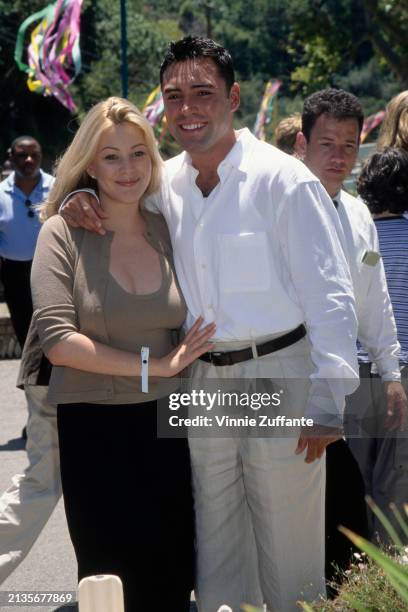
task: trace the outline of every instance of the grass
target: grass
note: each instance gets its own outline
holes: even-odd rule
[[[391,583],[385,570],[375,561],[363,553],[360,558],[356,560],[344,574],[343,584],[339,587],[337,598],[311,604],[301,604],[304,612],[369,612],[408,612],[408,602],[403,599]],[[396,565],[408,575],[408,565],[404,565],[401,556],[395,554],[395,550],[390,548],[382,552],[389,561],[395,561]]]
[[[355,561],[343,575],[345,579],[339,589],[337,597],[331,601],[327,600],[310,605],[305,602],[299,604],[305,612],[408,612],[408,546],[404,545],[400,537],[391,523],[381,510],[374,504],[372,500],[368,498],[367,502],[386,530],[395,545],[380,548],[349,530],[344,528],[339,529],[363,552],[354,554]],[[408,523],[406,517],[402,516],[395,506],[391,506],[394,516],[404,535],[404,539],[408,539]],[[405,506],[405,513],[408,517],[408,506]]]

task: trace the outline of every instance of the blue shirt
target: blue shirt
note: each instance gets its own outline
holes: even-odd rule
[[[383,261],[389,293],[394,313],[401,350],[400,359],[401,364],[408,364],[408,219],[403,216],[389,217],[375,219],[375,223],[378,234],[380,249]],[[368,361],[368,357],[362,350],[359,354],[359,361]]]
[[[15,173],[11,173],[5,180],[0,183],[0,256],[10,260],[25,261],[32,260],[39,232],[41,227],[38,211],[33,209],[34,217],[28,214],[30,208],[24,203],[29,199],[32,205],[39,204],[46,199],[54,180],[52,176],[40,170],[40,180],[29,195],[25,195],[15,184]]]

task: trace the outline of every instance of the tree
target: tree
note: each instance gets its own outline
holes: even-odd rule
[[[404,0],[387,0],[387,2],[380,0],[362,0],[365,10],[368,36],[377,54],[385,60],[404,85],[408,88],[408,6]]]
[[[407,83],[408,69],[408,12],[402,0],[311,0],[288,0],[287,16],[290,22],[289,51],[298,67],[291,73],[295,91],[299,85],[305,94],[320,88],[323,82],[334,83],[337,75],[344,75],[349,71],[361,66],[371,60],[376,53],[381,64],[387,63],[402,86]]]
[[[236,118],[236,126],[253,125],[266,81],[277,77],[283,82],[276,107],[281,115],[299,109],[304,95],[330,85],[346,87],[360,96],[367,112],[378,111],[397,90],[408,86],[408,5],[405,0],[216,0],[128,0],[129,98],[142,107],[148,94],[158,83],[159,64],[167,43],[186,34],[210,34],[232,52],[237,76],[243,89],[242,104]],[[32,133],[44,146],[46,157],[51,161],[70,141],[78,121],[53,98],[46,98],[30,92],[26,85],[26,75],[19,71],[13,58],[17,30],[24,18],[43,7],[51,0],[0,0],[0,73],[2,77],[0,164],[11,139],[22,133]],[[119,0],[84,0],[81,18],[81,46],[83,70],[71,90],[81,114],[96,102],[110,95],[121,95],[120,68],[120,25]],[[162,151],[169,155],[177,150],[166,137]]]

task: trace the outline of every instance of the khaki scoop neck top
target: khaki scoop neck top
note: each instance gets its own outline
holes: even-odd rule
[[[146,238],[159,254],[161,267],[162,280],[160,288],[152,294],[131,294],[121,287],[109,272],[110,250],[113,234],[109,232],[104,236],[95,235],[81,228],[70,228],[58,214],[46,221],[40,233],[32,268],[32,287],[34,312],[41,344],[45,352],[57,342],[75,332],[81,332],[94,340],[116,348],[139,353],[142,346],[149,346],[151,357],[162,357],[175,347],[177,333],[186,318],[186,307],[174,271],[170,239],[165,221],[161,215],[144,212],[147,226]],[[121,404],[145,402],[163,397],[176,390],[179,384],[179,378],[149,378],[149,394],[141,393],[141,377],[119,377],[91,373],[66,367],[53,366],[51,375],[48,400],[53,403],[65,403],[78,402]]]

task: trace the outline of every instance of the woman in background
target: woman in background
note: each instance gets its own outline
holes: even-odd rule
[[[380,249],[385,271],[389,293],[395,318],[401,351],[399,356],[402,382],[406,388],[408,373],[408,221],[404,215],[408,210],[408,149],[398,148],[387,148],[368,159],[358,180],[357,189],[373,216],[378,234]],[[366,491],[394,523],[395,518],[388,508],[391,501],[395,503],[403,513],[403,505],[408,501],[408,439],[405,432],[395,432],[391,435],[384,435],[384,412],[381,408],[381,384],[375,384],[378,380],[375,375],[371,375],[371,383],[377,404],[373,409],[373,418],[376,422],[372,437],[359,441],[360,445],[353,446],[354,440],[350,437],[349,442],[359,463],[365,483]],[[388,537],[381,523],[371,514],[373,532],[379,532],[385,541]],[[406,92],[407,110],[405,114],[407,143],[408,145],[408,92]],[[371,364],[366,369],[371,372]]]
[[[378,141],[378,148],[383,149],[387,147],[397,147],[402,148],[408,151],[408,90],[405,90],[393,98],[386,107],[386,113],[384,118],[382,124]]]

